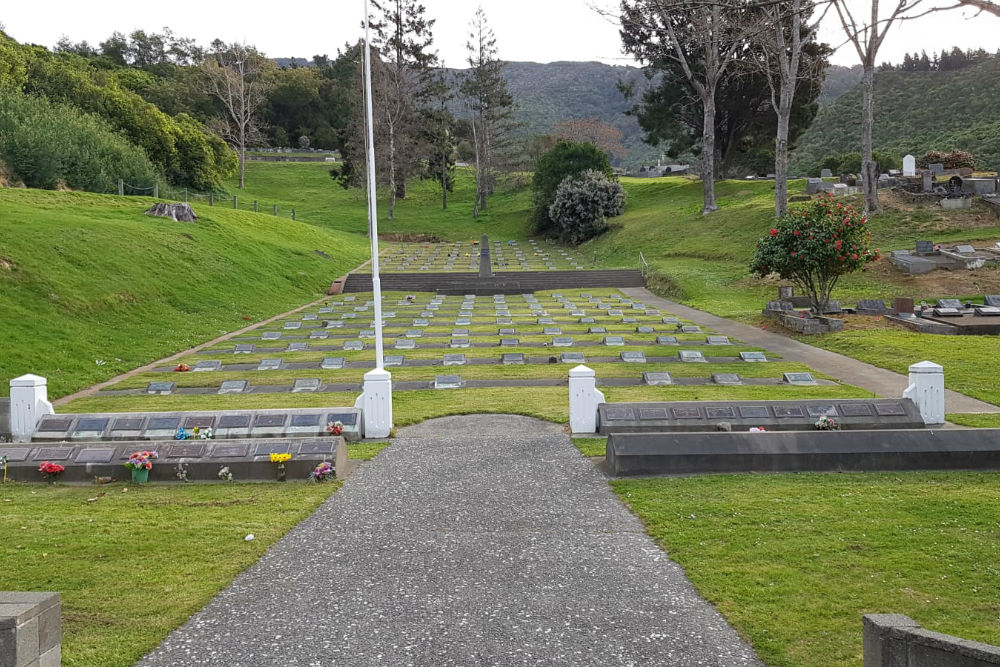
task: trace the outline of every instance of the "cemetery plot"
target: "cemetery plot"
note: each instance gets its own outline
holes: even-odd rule
[[[479,272],[481,249],[480,242],[463,241],[429,243],[391,243],[380,252],[380,269],[386,273],[404,272],[408,273]],[[493,272],[511,272],[585,269],[584,262],[572,252],[558,246],[532,240],[523,243],[513,240],[490,239],[489,260]]]
[[[819,378],[809,387],[790,386],[783,375],[808,373],[808,368],[689,323],[607,288],[598,290],[488,296],[385,292],[383,316],[384,366],[391,370],[400,401],[410,392],[448,387],[447,398],[434,399],[460,408],[475,400],[474,393],[487,388],[542,387],[556,397],[568,384],[568,365],[585,363],[596,371],[599,385],[633,400],[661,398],[663,392],[701,392],[713,398],[775,391],[777,396],[846,396],[853,390]],[[146,393],[171,383],[170,405],[238,407],[249,399],[256,405],[322,405],[325,396],[357,394],[365,372],[375,367],[374,308],[370,293],[333,296],[316,307],[289,317],[299,328],[286,328],[286,321],[278,321],[180,360],[193,367],[200,362],[220,361],[211,373],[174,372],[172,365],[138,375],[99,395],[102,404],[126,409],[156,410],[159,396]],[[459,383],[439,381],[445,366],[462,366]],[[559,407],[564,400],[545,401]]]

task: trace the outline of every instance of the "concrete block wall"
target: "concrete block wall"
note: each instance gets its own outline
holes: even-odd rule
[[[50,592],[33,593],[0,591],[0,667],[61,667],[61,603],[59,594]]]
[[[863,616],[864,667],[995,667],[1000,664],[1000,647],[989,645],[923,629],[909,617],[899,614],[871,614]]]

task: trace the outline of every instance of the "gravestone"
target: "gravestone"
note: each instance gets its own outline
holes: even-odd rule
[[[819,193],[823,190],[824,181],[820,178],[808,178],[806,186],[806,194],[811,195]]]
[[[960,254],[975,254],[976,251],[974,247],[970,245],[956,245],[955,251]]]
[[[450,348],[466,348],[470,347],[470,339],[467,337],[452,337],[450,340]]]
[[[657,336],[656,341],[657,345],[677,345],[678,343],[676,336]]]
[[[821,170],[821,178],[831,178],[833,175],[831,170],[826,168],[825,168]]]
[[[924,193],[929,193],[933,192],[934,186],[934,175],[928,171],[924,171],[921,175],[921,191]]]
[[[146,393],[152,395],[170,395],[176,386],[174,382],[150,382],[147,386]]]
[[[902,162],[903,169],[902,169],[904,177],[912,177],[916,175],[916,162],[914,156],[909,154],[903,157]]]
[[[283,324],[283,329],[290,330],[295,330],[301,328],[301,321],[288,321]]]
[[[311,339],[317,340],[318,339],[327,339],[329,336],[328,332],[320,330],[314,330],[310,332],[309,337]]]
[[[984,298],[985,305],[990,306],[996,307],[1000,307],[1000,295],[986,295]]]
[[[321,380],[317,378],[299,378],[294,380],[292,388],[292,393],[311,392],[317,391],[321,385]]]
[[[521,365],[525,363],[525,358],[523,353],[507,353],[502,355],[501,359],[502,365]]]
[[[581,352],[565,352],[560,355],[560,361],[564,363],[576,363],[581,364],[585,362],[584,354]]]
[[[443,357],[443,366],[466,365],[466,354],[445,354]]]
[[[887,311],[884,301],[879,300],[861,299],[863,300],[858,300],[855,312],[860,315],[880,315],[885,314]]]
[[[545,335],[559,335],[563,332],[560,327],[544,327],[542,333]],[[513,331],[510,332],[513,333]]]
[[[256,348],[255,344],[235,344],[233,352],[235,354],[249,354],[254,352]]]
[[[221,361],[213,360],[199,361],[192,370],[196,372],[208,372],[220,370],[222,366]]]
[[[267,341],[275,340],[279,340],[281,337],[281,333],[273,331],[262,332],[261,339],[264,340],[269,340]]]
[[[605,336],[602,343],[606,346],[625,346],[625,341],[622,336]]]
[[[303,342],[290,342],[287,348],[287,351],[305,351],[308,347],[307,343]]]
[[[405,360],[404,355],[384,355],[383,360],[383,364],[385,367],[396,366],[402,366]]]
[[[407,338],[397,339],[394,346],[395,349],[415,349],[415,340]]]
[[[974,310],[977,316],[992,317],[1000,316],[1000,307],[992,306],[975,306]]]
[[[681,362],[692,363],[708,363],[700,351],[690,350],[680,350],[678,353],[678,357]]]
[[[435,389],[456,389],[462,387],[462,380],[460,375],[435,375],[434,386]]]
[[[647,334],[654,333],[654,328],[650,326],[639,326],[635,328],[637,333]]]
[[[936,304],[939,308],[950,309],[961,309],[963,306],[960,300],[956,299],[938,299]]]
[[[919,255],[931,254],[935,252],[934,245],[933,241],[923,240],[918,240],[916,246],[916,253]]]
[[[655,386],[668,385],[672,384],[672,378],[670,374],[666,372],[644,372],[642,376],[645,384],[651,386]]]
[[[932,163],[928,165],[929,172],[934,175],[942,175],[944,172],[944,167],[943,163]]]
[[[623,351],[620,356],[623,362],[630,363],[646,363],[646,359],[644,353],[640,351]]]
[[[721,385],[730,386],[742,384],[742,380],[738,373],[712,373],[712,380],[714,384]]]
[[[669,317],[663,317],[662,319],[662,323],[665,324],[673,324],[675,325],[679,323],[679,319],[676,317],[667,316]]]
[[[595,318],[591,317],[587,316],[589,317],[580,317],[579,319],[579,323],[584,324],[591,324],[595,322]]]
[[[767,362],[766,354],[761,351],[745,351],[740,353],[741,359],[745,362]]]
[[[236,394],[245,392],[249,384],[247,380],[229,380],[222,382],[218,391],[219,394]]]
[[[363,341],[359,340],[348,340],[343,343],[342,349],[346,351],[359,351],[364,349],[365,345]]]
[[[483,234],[480,243],[480,252],[479,275],[479,279],[487,279],[493,277],[490,255],[490,247],[487,234]]]
[[[933,308],[933,314],[938,317],[962,317],[962,313],[960,310],[953,308]]]
[[[810,373],[802,372],[787,372],[783,374],[783,380],[787,383],[796,386],[814,386],[818,384]]]
[[[681,327],[681,332],[690,334],[693,333],[702,333],[700,326],[694,325],[686,325]]]
[[[588,328],[588,333],[593,334],[606,334],[607,332],[606,327],[600,326],[593,326]]]
[[[340,328],[344,328],[345,324],[342,320],[329,320],[326,324],[326,329]]]
[[[345,368],[345,357],[323,357],[321,364],[321,369],[328,370],[339,370]]]
[[[914,315],[914,301],[912,298],[904,297],[898,297],[893,299],[893,310],[895,310],[898,315]]]
[[[573,337],[554,337],[552,340],[552,347],[573,347]]]
[[[261,371],[266,371],[277,370],[281,369],[282,365],[282,359],[279,358],[275,359],[262,359],[259,364],[256,370]]]
[[[706,336],[706,344],[715,346],[730,345],[732,344],[727,336]]]

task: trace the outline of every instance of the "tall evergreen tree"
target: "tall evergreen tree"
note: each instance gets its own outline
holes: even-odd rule
[[[465,104],[470,114],[470,122],[475,150],[476,189],[473,215],[478,218],[479,212],[486,208],[488,196],[493,193],[498,172],[510,147],[510,132],[514,125],[514,102],[502,73],[503,62],[499,58],[494,34],[488,23],[484,10],[480,6],[471,22],[469,39],[467,45],[469,69],[460,87]]]

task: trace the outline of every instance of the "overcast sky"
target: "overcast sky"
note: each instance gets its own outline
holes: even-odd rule
[[[0,21],[13,39],[52,47],[62,35],[96,44],[114,31],[129,32],[138,28],[155,32],[168,25],[177,35],[193,37],[205,45],[217,36],[227,42],[242,41],[253,44],[272,57],[310,57],[316,54],[334,55],[339,47],[360,37],[364,0],[335,0],[268,3],[263,11],[236,9],[237,3],[175,0],[169,3],[138,2],[119,0],[51,0],[38,6],[31,2],[5,2]],[[609,0],[482,0],[482,5],[496,34],[501,57],[505,60],[547,62],[562,60],[583,61],[596,60],[613,64],[631,64],[632,60],[622,54],[616,26],[591,7],[616,8],[619,3]],[[880,54],[880,61],[900,62],[904,53],[925,49],[930,53],[956,45],[965,48],[983,47],[992,53],[1000,49],[1000,18],[988,14],[970,19],[971,12],[954,11],[934,14],[893,29]],[[478,3],[467,0],[423,0],[428,16],[437,20],[434,30],[435,47],[448,66],[464,67],[467,28]],[[820,36],[833,46],[840,46],[844,36],[831,16]],[[846,45],[834,55],[833,63],[855,65],[858,56]],[[243,7],[253,7],[256,3],[242,2]],[[862,5],[866,0],[852,0]]]

